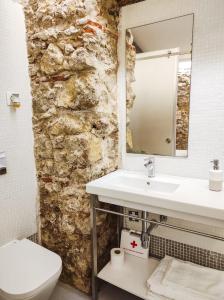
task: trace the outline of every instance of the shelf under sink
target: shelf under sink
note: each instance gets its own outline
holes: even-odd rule
[[[143,299],[147,299],[146,294],[147,296],[147,290],[146,281],[151,275],[159,264],[159,260],[151,257],[147,259],[140,258],[126,253],[125,256],[125,262],[124,266],[118,269],[114,269],[111,265],[110,262],[99,272],[97,277],[113,285],[139,297]]]

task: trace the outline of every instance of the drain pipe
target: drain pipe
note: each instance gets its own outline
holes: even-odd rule
[[[148,228],[146,227],[148,226],[147,222],[143,221],[142,222],[142,231],[141,238],[142,248],[147,249],[149,246],[149,235],[147,231]],[[142,219],[148,219],[148,213],[146,211],[142,211]]]
[[[147,228],[148,223],[144,221],[142,221],[142,229],[141,240],[142,248],[146,249],[149,248],[150,242],[150,235],[152,231],[155,227],[158,227],[158,225],[154,223],[151,223]],[[148,219],[148,212],[144,211],[142,211],[142,219]]]

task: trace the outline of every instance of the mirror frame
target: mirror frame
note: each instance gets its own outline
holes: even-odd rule
[[[119,167],[122,168],[126,165],[127,166],[131,158],[136,158],[131,169],[135,168],[139,169],[139,166],[136,165],[137,161],[142,160],[150,155],[148,154],[144,154],[128,153],[126,150],[126,30],[130,28],[138,27],[156,23],[189,15],[193,15],[192,36],[192,59],[191,57],[192,64],[191,77],[190,100],[192,97],[192,86],[193,82],[192,78],[192,74],[194,58],[194,33],[195,15],[194,11],[181,15],[175,15],[169,18],[158,17],[154,20],[150,21],[150,17],[142,18],[133,20],[131,19],[127,22],[125,22],[125,18],[122,11],[127,10],[124,12],[128,13],[128,7],[122,7],[120,15],[119,33],[118,42],[118,58],[119,64],[117,76],[118,98],[118,115],[119,137]],[[188,147],[188,151],[187,156],[175,156],[157,155],[153,155],[153,156],[166,159],[179,160],[186,160],[189,156],[189,139],[191,127],[190,126],[190,120],[189,122]],[[141,2],[133,5],[137,7],[139,5],[144,4],[144,2]],[[189,120],[191,113],[191,104],[189,110]],[[137,18],[141,15],[137,14]]]
[[[190,126],[190,110],[191,98],[192,78],[192,71],[193,53],[193,49],[194,29],[194,13],[190,13],[188,14],[182,15],[175,17],[165,19],[156,21],[156,22],[145,23],[145,24],[133,27],[126,28],[125,33],[125,38],[127,34],[127,30],[129,30],[146,26],[151,25],[157,24],[163,22],[169,21],[188,16],[192,16],[192,21],[191,38],[192,36],[191,45],[191,65],[190,86],[189,109],[188,122],[188,126],[187,147],[187,154],[182,156],[175,155],[157,154],[151,154],[149,153],[145,154],[128,152],[127,149],[127,130],[125,134],[126,148],[126,153],[127,155],[131,154],[140,155],[151,156],[172,157],[188,158],[189,144],[189,138],[190,130],[189,132]],[[126,51],[127,47],[125,39],[125,84],[126,100],[127,98],[127,89],[126,74],[127,70],[126,66],[127,66]],[[126,123],[126,130],[127,128],[127,106],[125,101],[126,109],[126,117],[125,115]],[[178,85],[176,88],[178,94]],[[161,50],[155,50],[158,51],[163,51]],[[176,113],[176,108],[175,111]]]

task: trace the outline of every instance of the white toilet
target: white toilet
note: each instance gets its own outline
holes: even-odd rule
[[[35,300],[48,300],[50,297],[60,276],[62,268],[62,262],[60,256],[46,249],[41,246],[30,241],[30,240],[25,239],[23,240],[15,240],[0,248],[0,300],[26,300],[30,299]]]

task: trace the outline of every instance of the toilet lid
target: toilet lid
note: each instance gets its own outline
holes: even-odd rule
[[[14,297],[18,296],[25,295],[32,293],[46,283],[50,279],[59,272],[60,272],[62,264],[60,256],[46,249],[41,246],[30,241],[26,239],[20,241],[16,240],[0,248],[0,291],[6,294],[10,295]]]

